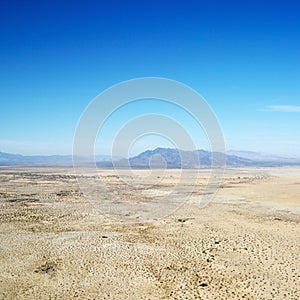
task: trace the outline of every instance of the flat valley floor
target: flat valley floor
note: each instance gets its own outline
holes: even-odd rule
[[[206,170],[188,170],[181,181],[181,170],[156,170],[151,174],[149,170],[121,170],[117,173],[108,169],[98,170],[97,176],[87,168],[76,177],[73,168],[45,167],[0,167],[0,299],[295,299],[300,299],[300,167],[264,168],[245,168],[227,169],[216,194],[206,188],[210,172]],[[202,197],[212,195],[208,205],[201,205]]]

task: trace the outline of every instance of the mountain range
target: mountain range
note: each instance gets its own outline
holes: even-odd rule
[[[112,162],[116,167],[126,167],[130,166],[136,168],[147,168],[151,167],[158,168],[162,167],[173,168],[192,168],[211,167],[212,163],[216,166],[222,165],[222,161],[224,158],[228,167],[274,166],[295,165],[300,165],[300,159],[280,157],[272,155],[262,154],[257,152],[243,151],[228,151],[225,156],[221,153],[213,153],[205,150],[185,151],[172,148],[157,148],[153,150],[148,150],[128,159],[123,159]],[[109,166],[110,162],[100,163],[99,161],[98,166]]]
[[[222,156],[226,161],[226,165],[230,167],[271,166],[300,165],[300,159],[275,156],[263,153],[248,151],[237,151],[233,150],[227,151],[225,156],[220,153],[213,153],[205,150],[185,151],[172,148],[157,148],[153,150],[148,150],[128,159],[122,158],[116,158],[112,159],[109,155],[97,155],[96,159],[98,167],[111,167],[115,166],[120,167],[149,168],[149,167],[156,168],[166,167],[169,168],[194,168],[209,167],[212,165],[213,157],[215,158],[214,165],[217,166],[221,164]],[[9,154],[11,153],[0,152],[0,166],[21,165],[72,165],[72,155],[30,156],[25,156],[18,154]],[[93,161],[85,158],[84,162]]]

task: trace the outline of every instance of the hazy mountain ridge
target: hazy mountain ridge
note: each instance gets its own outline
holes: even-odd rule
[[[0,166],[18,165],[47,164],[72,164],[73,160],[73,156],[71,155],[30,155],[30,156],[18,154],[13,154],[4,152],[0,152]],[[111,156],[107,155],[96,155],[96,160],[99,161],[103,162],[107,161],[111,161]],[[92,159],[89,160],[92,161]]]
[[[287,157],[276,155],[260,152],[249,151],[235,150],[230,150],[226,152],[228,155],[232,155],[257,161],[268,161],[291,162],[299,162],[300,160],[300,158],[292,157]]]

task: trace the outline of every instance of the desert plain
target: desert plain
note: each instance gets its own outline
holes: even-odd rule
[[[0,299],[293,299],[300,300],[300,167],[256,168],[228,168],[215,193],[205,190],[210,174],[208,170],[188,170],[185,179],[178,186],[181,170],[169,169],[149,175],[149,170],[134,170],[134,177],[130,170],[122,170],[118,173],[112,169],[98,170],[97,176],[84,169],[79,179],[85,182],[86,192],[80,184],[72,167],[0,167]],[[208,204],[201,207],[201,198],[210,192],[212,196]],[[106,188],[93,193],[100,181]],[[169,206],[163,199],[174,200],[174,206]],[[165,197],[174,191],[171,197]]]

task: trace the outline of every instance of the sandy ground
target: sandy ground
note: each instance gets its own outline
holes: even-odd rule
[[[167,170],[164,174],[148,177],[148,170],[136,170],[135,177],[126,170],[117,175],[111,170],[99,170],[101,180],[109,188],[106,193],[92,195],[123,209],[116,211],[100,211],[79,188],[72,168],[44,168],[0,168],[0,175],[0,299],[218,299],[300,299],[300,168],[236,169],[227,170],[224,179],[216,196],[210,204],[201,209],[197,204],[205,192],[205,186],[209,173],[203,169],[196,177],[196,170],[191,170],[174,194],[174,201],[182,200],[193,190],[189,202],[162,219],[158,218],[163,209],[151,210],[163,197],[176,188],[176,183],[180,175],[180,170]],[[129,211],[140,203],[155,203],[147,208],[148,222],[144,222],[142,210]],[[87,172],[82,178],[88,182],[96,179]],[[198,180],[191,186],[193,177]]]

